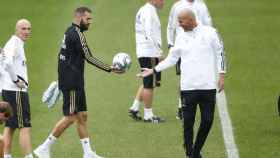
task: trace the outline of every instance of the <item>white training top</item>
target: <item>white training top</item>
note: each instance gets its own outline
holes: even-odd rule
[[[136,53],[138,58],[143,57],[157,57],[161,56],[161,48],[162,44],[161,35],[161,25],[160,20],[157,13],[157,9],[153,5],[148,2],[143,6],[140,8],[136,15],[135,25],[136,41]]]
[[[24,43],[20,38],[15,35],[14,34],[6,44],[4,48],[5,56],[4,65],[5,71],[6,69],[6,74],[4,75],[3,90],[18,91],[27,91],[27,88],[20,89],[17,86],[13,81],[16,81],[17,79],[24,80],[27,84],[28,82],[26,60],[24,48]]]
[[[186,0],[181,0],[177,2],[172,6],[169,16],[169,19],[167,29],[167,40],[168,44],[174,46],[174,44],[176,37],[179,33],[179,32],[183,32],[183,29],[179,26],[178,17],[178,16],[182,10],[183,11],[185,9],[189,9],[193,11],[199,24],[208,25],[208,26],[212,26],[212,20],[208,11],[208,9],[204,1],[200,0],[195,0],[192,2],[190,2]]]
[[[0,94],[2,92],[3,82],[3,77],[5,73],[4,66],[4,61],[5,59],[4,52],[5,51],[1,52],[1,47],[0,50]]]
[[[198,25],[194,30],[180,33],[176,39],[175,46],[171,48],[169,54],[166,59],[159,63],[155,68],[156,71],[161,71],[173,65],[175,65],[179,58],[181,58],[181,91],[190,90],[200,90],[217,89],[217,73],[225,73],[225,63],[223,42],[220,39],[218,34],[214,28],[209,26],[202,25]]]

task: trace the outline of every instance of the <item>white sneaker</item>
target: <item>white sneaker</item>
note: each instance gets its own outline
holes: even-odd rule
[[[96,154],[96,152],[92,151],[91,151],[87,153],[84,153],[83,158],[105,158],[103,157],[102,157]]]
[[[33,158],[33,155],[31,154],[24,157],[25,158]]]
[[[39,158],[50,158],[50,153],[49,149],[44,149],[41,145],[39,146],[33,151],[35,155]]]

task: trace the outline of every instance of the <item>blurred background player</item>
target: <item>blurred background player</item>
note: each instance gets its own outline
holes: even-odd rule
[[[136,15],[135,25],[136,41],[136,52],[139,63],[141,68],[145,67],[152,68],[156,66],[162,57],[162,52],[161,48],[162,44],[161,33],[161,24],[157,12],[158,9],[162,9],[164,4],[164,0],[148,0],[146,4],[140,8]],[[129,111],[129,115],[135,120],[139,120],[143,119],[139,115],[139,108],[142,101],[144,105],[144,121],[146,122],[157,123],[165,121],[162,118],[155,116],[152,109],[154,90],[154,88],[160,86],[161,74],[157,72],[157,74],[143,78],[143,84],[139,88],[132,106],[130,107]]]
[[[12,108],[8,102],[0,101],[0,124],[1,124],[9,119],[12,115]],[[3,158],[4,156],[4,149],[3,151],[4,145],[4,140],[2,135],[0,133],[0,158]]]
[[[28,81],[26,61],[24,45],[31,33],[31,24],[27,19],[22,19],[16,22],[16,31],[15,33],[6,44],[4,48],[5,55],[4,66],[7,72],[4,76],[4,80],[2,84],[2,96],[4,101],[9,102],[12,107],[14,115],[6,121],[3,135],[4,139],[4,158],[12,158],[11,151],[13,134],[18,127],[19,131],[19,141],[21,148],[25,154],[25,158],[32,158],[31,129],[30,106],[29,102],[28,89]]]
[[[203,25],[212,26],[212,20],[208,11],[208,9],[206,5],[203,0],[179,0],[174,3],[169,14],[169,18],[167,28],[167,37],[168,47],[169,49],[174,46],[175,40],[177,36],[180,32],[183,32],[183,27],[182,29],[179,25],[178,19],[178,15],[182,10],[187,9],[191,9],[195,14],[196,18],[198,22],[199,23]],[[179,91],[178,104],[178,110],[176,118],[181,120],[182,118],[181,101],[180,92],[180,88],[179,86],[178,93]],[[179,59],[176,65],[176,75],[180,75],[181,72],[180,67],[181,60]]]
[[[87,107],[85,91],[84,86],[84,66],[85,60],[89,63],[104,71],[109,72],[121,73],[122,72],[104,63],[92,55],[86,41],[85,37],[84,32],[88,30],[92,22],[92,11],[87,7],[78,7],[74,12],[74,20],[71,26],[66,30],[59,54],[58,69],[58,77],[59,87],[62,92],[63,96],[63,117],[58,121],[50,134],[44,142],[34,150],[35,155],[41,158],[50,158],[50,148],[55,142],[63,133],[67,128],[75,122],[77,126],[77,130],[83,150],[83,158],[102,158],[97,155],[95,151],[92,150],[89,137],[87,125]]]

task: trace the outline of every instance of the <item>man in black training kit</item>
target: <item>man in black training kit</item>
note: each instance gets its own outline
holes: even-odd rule
[[[83,32],[88,30],[92,20],[91,15],[92,11],[86,7],[80,7],[75,10],[74,15],[74,21],[70,27],[66,31],[62,42],[61,49],[59,54],[58,67],[58,75],[59,87],[62,91],[63,95],[63,111],[64,117],[57,123],[48,137],[43,144],[33,151],[39,158],[50,158],[50,147],[64,131],[66,129],[72,124],[76,121],[77,127],[77,131],[84,151],[83,158],[102,158],[96,154],[96,153],[91,147],[89,140],[89,136],[87,128],[87,110],[86,97],[84,87],[84,64],[85,60],[89,63],[104,71],[109,72],[122,73],[122,72],[113,67],[106,64],[99,60],[95,57],[93,57],[88,46]]]

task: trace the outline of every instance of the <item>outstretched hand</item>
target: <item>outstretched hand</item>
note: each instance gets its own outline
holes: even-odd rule
[[[218,91],[219,93],[224,90],[224,78],[225,76],[222,72],[219,76],[218,87]]]
[[[123,74],[125,71],[118,68],[114,66],[111,66],[112,73],[113,72],[117,74]]]
[[[153,69],[145,68],[141,68],[141,73],[139,73],[135,76],[142,78],[146,77],[153,74],[154,73]]]

